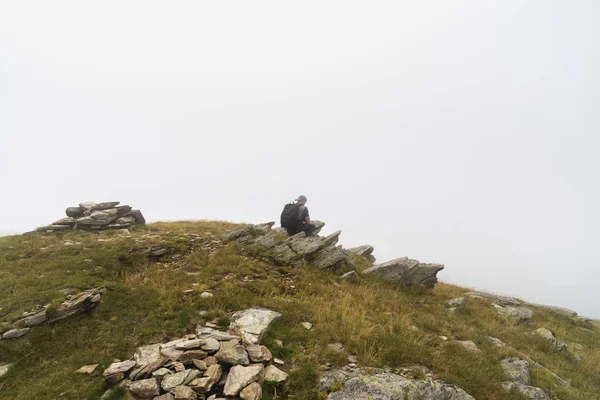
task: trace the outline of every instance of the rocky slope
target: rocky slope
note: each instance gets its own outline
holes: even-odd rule
[[[600,390],[600,331],[587,319],[567,309],[525,303],[521,300],[437,283],[436,275],[443,265],[423,263],[406,257],[376,264],[372,245],[346,249],[339,245],[340,231],[328,236],[288,236],[271,223],[249,226],[210,222],[153,224],[130,230],[55,233],[43,232],[0,239],[0,334],[0,399],[197,399],[524,399],[596,399]]]

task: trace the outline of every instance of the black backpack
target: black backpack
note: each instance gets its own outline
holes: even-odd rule
[[[293,228],[297,227],[300,223],[299,218],[299,204],[295,203],[289,203],[285,205],[281,214],[281,226],[286,229]]]

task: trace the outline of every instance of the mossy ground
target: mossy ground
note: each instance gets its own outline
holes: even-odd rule
[[[439,283],[434,290],[402,290],[383,282],[368,280],[357,283],[341,282],[337,276],[312,268],[293,269],[269,264],[245,256],[235,244],[223,245],[217,242],[220,233],[240,226],[222,222],[197,221],[152,224],[127,236],[119,232],[46,234],[0,237],[0,322],[13,322],[24,312],[49,303],[55,306],[64,298],[63,289],[72,288],[81,290],[102,285],[109,289],[93,313],[34,328],[22,340],[0,340],[0,363],[14,363],[15,367],[0,380],[0,399],[98,399],[108,387],[102,377],[102,370],[115,359],[129,359],[137,346],[162,341],[194,331],[195,325],[213,319],[225,327],[232,312],[251,306],[264,306],[281,312],[284,316],[273,327],[265,342],[275,356],[285,360],[290,380],[284,387],[268,387],[264,399],[315,399],[325,396],[313,391],[320,367],[326,363],[344,364],[347,354],[356,354],[361,365],[392,368],[418,362],[429,367],[438,378],[460,387],[479,400],[521,399],[517,394],[505,394],[500,386],[504,378],[497,361],[522,352],[570,382],[573,390],[558,389],[544,373],[534,373],[535,384],[562,399],[600,399],[600,333],[597,327],[582,325],[541,310],[536,310],[533,324],[516,326],[500,318],[489,304],[471,300],[464,312],[449,313],[442,302],[469,290]],[[547,327],[568,344],[582,343],[581,362],[576,362],[550,348],[544,341],[527,333],[539,327]],[[440,334],[452,339],[473,340],[483,352],[471,354],[455,343],[441,341]],[[169,246],[170,253],[158,260],[151,260],[139,251],[152,246]],[[494,347],[486,341],[486,336],[498,337],[517,351]],[[75,370],[85,364],[101,364],[92,375],[74,374]],[[326,351],[327,343],[341,342],[348,353],[340,355]],[[307,331],[298,324],[304,321],[313,322],[313,330]],[[204,291],[213,291],[214,297],[205,300],[199,296]],[[114,399],[127,398],[128,393],[114,392]],[[193,234],[206,239],[192,242]],[[283,340],[283,346],[276,345],[275,339]],[[200,317],[199,310],[209,311]]]

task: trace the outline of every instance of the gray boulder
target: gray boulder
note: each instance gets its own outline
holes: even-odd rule
[[[529,363],[525,360],[521,358],[514,357],[512,358],[503,359],[500,363],[500,365],[504,372],[511,381],[525,385],[530,385],[531,381],[529,367]]]
[[[498,314],[513,321],[517,324],[525,324],[531,322],[533,319],[534,313],[527,308],[523,307],[515,307],[507,306],[503,307],[496,304],[494,304],[494,308],[497,310]]]
[[[249,344],[258,344],[266,335],[272,323],[281,317],[281,314],[277,312],[262,308],[252,308],[237,312],[232,317],[230,323],[229,330],[241,337],[244,343]]]
[[[83,210],[79,207],[68,207],[66,210],[66,214],[68,217],[75,218],[79,218],[79,217],[83,216]]]
[[[414,380],[398,375],[386,372],[369,375],[361,374],[344,381],[341,386],[340,390],[329,394],[327,400],[370,400],[374,399],[383,400],[404,400],[408,399],[431,400],[473,400],[473,397],[455,386],[447,384],[441,381],[436,381],[428,379]]]
[[[24,328],[20,329],[12,329],[6,332],[2,335],[2,339],[15,339],[20,338],[27,334],[29,330],[29,328]]]
[[[136,209],[131,211],[131,215],[133,218],[136,224],[138,224],[142,225],[146,223],[146,221],[143,215],[140,210],[139,210]]]
[[[371,263],[375,263],[376,259],[372,254],[374,250],[374,247],[370,245],[362,245],[364,246],[360,246],[353,248],[348,249],[349,253],[355,254],[361,256]]]
[[[33,315],[28,316],[24,318],[20,321],[24,326],[29,327],[39,325],[47,321],[46,309],[42,311]]]
[[[529,303],[529,305],[538,308],[558,314],[564,316],[569,317],[573,317],[577,316],[577,312],[574,311],[569,309],[553,306],[543,305],[541,304]]]
[[[420,286],[426,288],[432,288],[437,282],[437,273],[445,267],[440,264],[430,264],[422,263],[416,260],[403,257],[374,266],[363,271],[363,275],[371,276],[375,276],[387,281],[409,286],[414,285]]]

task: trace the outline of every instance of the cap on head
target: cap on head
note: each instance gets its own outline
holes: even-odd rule
[[[300,201],[307,201],[307,197],[303,195],[301,195],[295,200]]]

